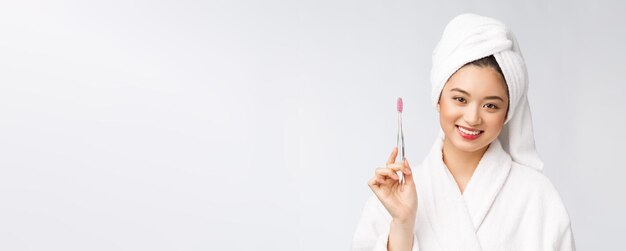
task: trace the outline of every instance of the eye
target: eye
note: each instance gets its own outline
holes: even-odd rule
[[[454,97],[453,99],[457,101],[462,102],[464,103],[465,101],[466,100],[462,97]]]
[[[487,108],[494,109],[498,109],[498,107],[496,105],[492,104],[486,104]]]

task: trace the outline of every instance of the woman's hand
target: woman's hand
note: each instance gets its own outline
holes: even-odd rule
[[[367,183],[392,217],[395,223],[414,225],[417,208],[417,194],[411,170],[408,162],[405,158],[404,163],[394,163],[398,153],[398,149],[395,146],[387,162],[386,168],[376,168],[375,176]],[[403,186],[399,181],[399,177],[395,172],[401,170],[404,175],[405,183]]]

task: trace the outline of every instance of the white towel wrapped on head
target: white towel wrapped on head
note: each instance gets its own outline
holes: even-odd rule
[[[495,19],[468,13],[460,15],[451,20],[445,29],[440,41],[433,52],[431,78],[432,90],[431,95],[434,105],[438,104],[439,97],[447,80],[460,68],[467,63],[485,57],[493,55],[501,68],[508,87],[509,95],[509,112],[503,128],[499,137],[504,149],[510,154],[514,162],[532,167],[541,172],[544,164],[536,152],[532,123],[531,113],[527,98],[528,82],[526,66],[517,41],[513,33],[501,22]]]

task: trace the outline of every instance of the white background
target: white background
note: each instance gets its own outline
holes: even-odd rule
[[[395,99],[401,95],[405,101],[404,124],[409,159],[414,165],[422,161],[439,128],[435,109],[430,104],[430,56],[447,22],[459,13],[472,12],[501,19],[517,34],[530,74],[529,96],[534,120],[537,147],[545,163],[545,173],[557,187],[570,214],[578,250],[614,250],[622,245],[626,230],[624,170],[626,88],[623,81],[626,52],[625,5],[619,1],[491,1],[359,1],[353,0],[299,1],[7,1],[0,2],[0,250],[348,250],[366,198],[372,194],[366,183],[376,167],[382,165],[395,143],[396,124]]]

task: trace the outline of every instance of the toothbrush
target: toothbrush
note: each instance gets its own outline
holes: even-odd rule
[[[399,155],[400,153],[400,158],[404,164],[405,157],[405,153],[404,140],[402,125],[402,120],[403,102],[401,97],[400,96],[397,100],[398,122],[397,146],[397,147]],[[399,176],[401,185],[404,185],[405,181],[404,176],[401,170],[397,171],[396,172],[398,176]]]

